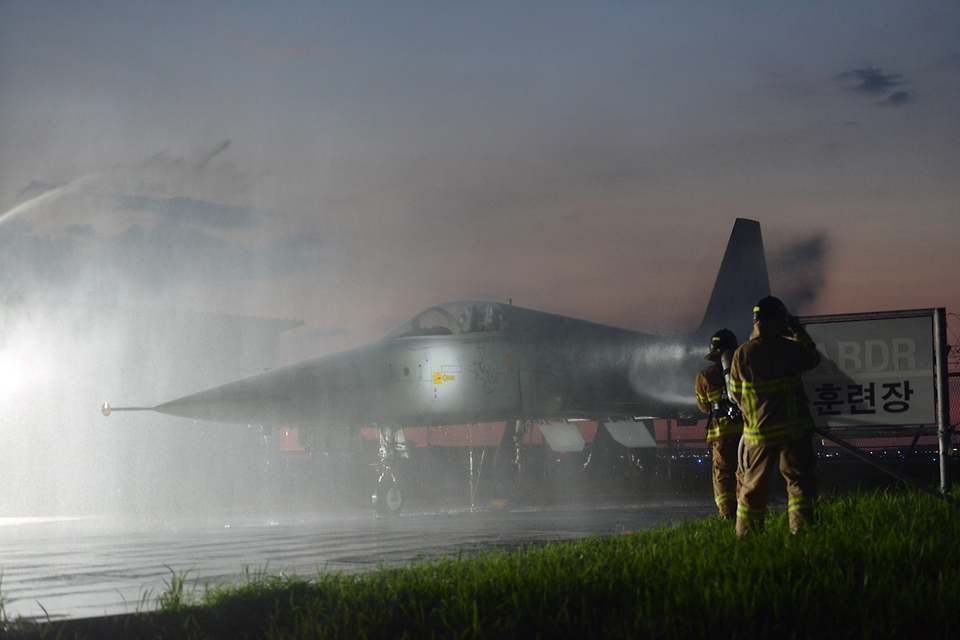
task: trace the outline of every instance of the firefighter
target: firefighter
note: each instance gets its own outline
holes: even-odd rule
[[[812,524],[816,487],[814,472],[815,456],[811,438],[814,426],[801,381],[801,374],[819,365],[820,357],[810,337],[794,316],[789,315],[783,302],[769,295],[754,306],[754,324],[750,339],[733,353],[729,386],[731,394],[743,412],[744,424],[741,485],[738,494],[736,532],[738,537],[763,528],[771,474],[777,464],[786,482],[788,495],[788,514],[791,531],[795,533]]]
[[[727,329],[721,329],[711,337],[710,352],[704,359],[715,363],[698,373],[695,383],[697,402],[701,411],[710,415],[706,436],[706,441],[711,445],[713,485],[716,505],[722,518],[733,520],[736,516],[737,494],[740,478],[737,460],[738,445],[743,431],[743,418],[737,405],[731,400],[727,386],[732,355],[738,344],[735,334]]]

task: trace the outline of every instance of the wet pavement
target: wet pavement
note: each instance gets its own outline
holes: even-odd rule
[[[377,518],[367,508],[308,513],[218,515],[175,522],[132,524],[109,518],[60,518],[28,519],[0,518],[0,594],[6,618],[44,619],[79,618],[150,610],[174,578],[185,578],[187,588],[202,590],[204,584],[243,581],[245,574],[295,574],[308,578],[326,571],[354,572],[375,568],[380,564],[401,565],[421,558],[454,555],[495,548],[511,550],[519,546],[597,536],[612,536],[666,522],[712,516],[716,510],[709,496],[613,504],[572,504],[557,506],[467,510],[407,512],[395,517]]]

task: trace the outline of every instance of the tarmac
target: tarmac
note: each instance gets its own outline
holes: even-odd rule
[[[247,576],[293,574],[310,579],[320,572],[354,572],[406,564],[420,559],[471,553],[489,549],[506,550],[594,536],[609,537],[669,522],[713,516],[716,509],[710,496],[647,498],[641,501],[443,510],[416,509],[390,517],[376,517],[370,509],[350,508],[276,514],[240,513],[207,515],[175,521],[165,520],[133,523],[112,517],[0,518],[0,601],[5,619],[52,620],[86,618],[151,610],[172,583],[183,578],[186,589],[201,593],[205,585],[242,582]]]

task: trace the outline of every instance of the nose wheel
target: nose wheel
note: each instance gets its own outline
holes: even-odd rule
[[[395,515],[399,513],[403,505],[403,497],[395,477],[390,473],[384,473],[380,477],[376,491],[372,496],[374,508],[377,514],[382,516]]]
[[[403,434],[403,430],[398,428],[379,427],[380,441],[380,460],[378,465],[380,474],[376,490],[372,497],[373,506],[377,514],[383,516],[398,514],[403,506],[403,499],[394,470],[394,464],[398,458],[409,458],[409,446]]]

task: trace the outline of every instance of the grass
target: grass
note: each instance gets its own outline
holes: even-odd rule
[[[607,539],[598,538],[518,550],[422,561],[402,568],[384,568],[362,574],[324,573],[313,579],[252,574],[241,584],[190,591],[183,576],[173,576],[155,611],[93,621],[71,621],[31,627],[8,623],[7,637],[287,638],[607,638],[612,637],[699,638],[958,638],[960,628],[960,510],[914,492],[836,498],[820,501],[817,528],[804,535],[790,536],[783,512],[770,515],[764,533],[736,541],[731,525],[716,519],[685,522]]]

